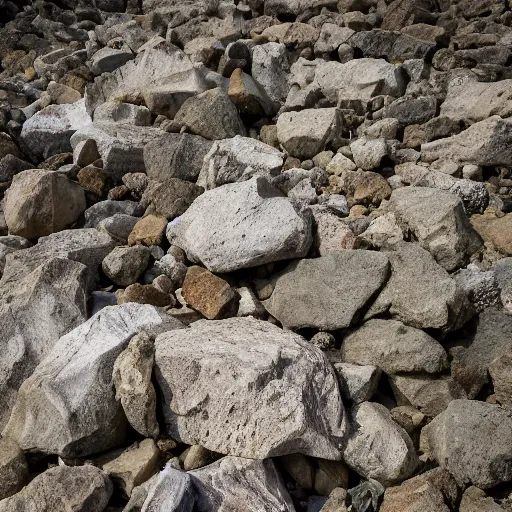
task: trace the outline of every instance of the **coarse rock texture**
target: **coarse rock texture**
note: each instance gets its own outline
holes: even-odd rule
[[[6,437],[0,439],[0,501],[13,495],[22,489],[29,475],[28,466],[23,452],[14,440]]]
[[[320,350],[309,344],[300,336],[280,329],[265,322],[249,318],[234,318],[220,321],[201,321],[193,323],[189,329],[161,334],[155,340],[155,369],[159,389],[162,394],[161,413],[164,417],[166,433],[175,439],[190,444],[199,444],[215,452],[258,459],[298,452],[333,460],[341,458],[340,448],[346,434],[344,411],[334,372]],[[314,398],[305,403],[302,399],[304,393]],[[183,372],[183,368],[191,368],[194,372]]]
[[[512,478],[512,446],[511,439],[512,413],[499,406],[473,400],[453,400],[444,411],[422,430],[422,449],[434,458],[441,466],[452,474],[460,485],[472,484],[482,489],[487,489]]]
[[[212,272],[223,273],[276,261],[305,256],[312,242],[310,214],[286,198],[263,177],[256,177],[246,182],[227,185],[207,192],[198,197],[184,214],[168,225],[167,238],[185,251],[189,260],[205,265]]]
[[[182,324],[168,317],[164,318],[152,305],[127,304],[120,306],[112,306],[103,309],[89,320],[61,338],[31,376],[22,385],[10,419],[2,434],[16,440],[24,450],[32,450],[72,457],[89,455],[115,446],[124,440],[127,422],[120,404],[116,401],[112,372],[115,359],[126,347],[131,336],[143,329],[167,329],[180,328]],[[78,394],[74,386],[75,382],[80,382]],[[81,422],[72,421],[72,417],[81,417]]]

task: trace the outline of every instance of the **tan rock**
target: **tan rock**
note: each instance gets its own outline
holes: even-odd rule
[[[187,453],[183,461],[183,468],[185,471],[189,471],[201,468],[213,462],[218,458],[218,454],[207,449],[199,445],[192,445],[187,451]]]
[[[167,224],[167,220],[166,218],[153,215],[148,215],[136,223],[128,239],[128,245],[144,245],[148,246],[155,245],[160,245]]]
[[[496,503],[492,497],[487,496],[485,492],[474,486],[470,486],[463,494],[459,509],[459,512],[506,512],[506,509],[501,507],[498,503]]]
[[[493,245],[496,250],[507,256],[512,256],[512,215],[508,214],[500,218],[496,217],[492,212],[486,212],[481,215],[473,215],[471,218],[471,222],[474,228],[484,240],[484,241]]]
[[[134,283],[126,288],[122,293],[116,293],[118,304],[122,304],[132,302],[143,304],[150,304],[159,307],[174,306],[174,301],[172,296],[161,291],[152,285],[143,285],[138,283]]]
[[[105,193],[107,177],[103,170],[94,166],[90,165],[80,170],[77,175],[79,184],[81,185],[83,189],[96,195],[96,196],[103,197]]]
[[[5,437],[0,439],[0,501],[18,492],[23,486],[28,477],[28,468],[24,454],[16,442],[9,438]]]
[[[240,296],[226,281],[208,271],[208,270],[198,266],[193,266],[188,269],[182,288],[183,297],[190,306],[201,313],[207,318],[211,320],[225,318],[236,315]]]
[[[328,496],[335,489],[339,487],[346,489],[348,486],[348,480],[349,474],[347,466],[342,461],[333,461],[322,459],[317,459],[318,467],[315,477],[315,491],[321,495]]]
[[[338,487],[334,489],[329,495],[329,497],[319,512],[348,512],[345,504],[346,500],[347,494],[346,490]]]

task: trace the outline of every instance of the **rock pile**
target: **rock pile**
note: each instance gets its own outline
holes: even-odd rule
[[[512,1],[497,0],[0,0],[0,512],[512,512]]]

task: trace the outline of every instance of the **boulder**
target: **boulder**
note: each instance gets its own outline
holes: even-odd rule
[[[21,490],[28,478],[29,474],[28,466],[23,452],[14,440],[5,437],[0,439],[0,508],[2,500],[15,494]]]
[[[283,164],[283,154],[275,148],[257,140],[237,135],[233,138],[218,141],[214,142],[209,152],[205,155],[197,184],[208,190],[230,183],[245,181],[257,175],[269,178],[279,175]]]
[[[435,459],[441,467],[450,472],[461,486],[472,484],[482,489],[493,487],[512,478],[512,413],[499,406],[478,401],[461,399],[451,401],[447,408],[422,430],[421,437],[422,450]]]
[[[390,412],[382,405],[371,402],[364,402],[353,407],[350,412],[350,425],[351,431],[343,455],[345,461],[352,469],[365,478],[371,478],[386,486],[397,483],[412,475],[418,464],[418,459],[412,442],[408,434],[399,426],[393,420]]]
[[[186,212],[168,225],[167,234],[169,241],[181,247],[186,253],[189,260],[195,263],[201,263],[212,272],[223,273],[280,260],[305,256],[311,244],[311,215],[286,198],[263,177],[255,177],[245,182],[226,185],[206,192],[196,199]]]
[[[220,88],[215,88],[192,97],[186,100],[181,107],[174,118],[175,123],[195,134],[211,140],[224,139],[234,137],[237,135],[245,136],[246,132],[244,125],[235,106],[226,93]]]
[[[362,365],[373,365],[378,367],[389,374],[412,372],[439,373],[448,368],[448,361],[446,353],[442,346],[433,338],[421,330],[410,327],[396,320],[388,320],[374,319],[366,322],[359,328],[344,338],[341,348],[341,356],[344,362]]]
[[[116,391],[116,400],[120,401],[129,423],[137,432],[146,437],[156,437],[159,432],[159,428],[156,416],[156,393],[151,379],[154,361],[154,340],[146,333],[138,333],[130,341],[126,349],[121,352],[115,362],[113,370],[113,379]]]
[[[376,391],[381,373],[380,369],[374,366],[345,363],[332,363],[338,378],[340,386],[340,390],[343,398],[356,404],[370,400]]]
[[[334,373],[323,353],[300,336],[262,321],[249,318],[232,318],[218,321],[198,321],[180,333],[171,331],[158,336],[155,343],[155,372],[162,397],[161,408],[167,435],[186,444],[199,444],[215,452],[258,459],[298,452],[317,457],[338,460],[341,456],[339,449],[345,435],[344,412]],[[194,368],[193,372],[184,372],[183,368]]]
[[[38,170],[28,170],[20,173],[15,176],[6,196],[5,209],[5,215],[10,234],[32,239],[59,231],[74,223],[86,207],[85,194],[82,188],[76,183],[69,180],[63,175],[54,171]]]
[[[310,327],[329,331],[348,327],[359,320],[370,305],[374,297],[387,281],[389,273],[389,265],[387,257],[383,254],[371,251],[359,250],[347,250],[338,252],[333,252],[319,258],[302,260],[292,263],[281,273],[275,277],[275,289],[269,300],[264,301],[265,308],[288,329],[295,329]]]
[[[450,272],[468,263],[469,257],[482,248],[482,240],[467,218],[462,201],[455,195],[447,191],[421,187],[403,187],[393,191],[389,203],[389,208],[396,216],[398,220],[406,225],[421,245],[431,253],[439,264]]]
[[[70,510],[78,512],[103,512],[106,507],[112,493],[112,484],[107,475],[97,468],[91,465],[84,465],[75,467],[63,466],[51,468],[37,476],[24,488],[23,492],[18,493],[11,497],[0,501],[0,512],[24,512],[28,511],[41,512],[49,511],[56,512],[66,512]]]
[[[83,457],[115,447],[124,440],[127,422],[120,403],[116,401],[112,373],[115,360],[128,344],[129,339],[137,332],[144,329],[162,330],[180,328],[181,324],[170,317],[164,317],[152,306],[135,304],[106,307],[90,319],[62,337],[21,387],[9,421],[2,434],[15,439],[23,449],[56,454],[65,457]]]
[[[297,112],[286,112],[281,114],[277,121],[277,135],[279,142],[286,151],[292,156],[303,159],[311,158],[324,149],[326,145],[334,140],[340,135],[341,123],[341,116],[339,110],[335,108],[324,108],[320,109],[308,109]]]
[[[150,256],[150,252],[148,248],[140,245],[131,247],[115,247],[105,258],[102,262],[102,269],[106,276],[115,284],[119,286],[127,286],[135,282],[148,266]]]

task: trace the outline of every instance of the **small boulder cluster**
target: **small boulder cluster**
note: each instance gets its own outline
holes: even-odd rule
[[[0,512],[512,512],[512,0],[0,0]]]

